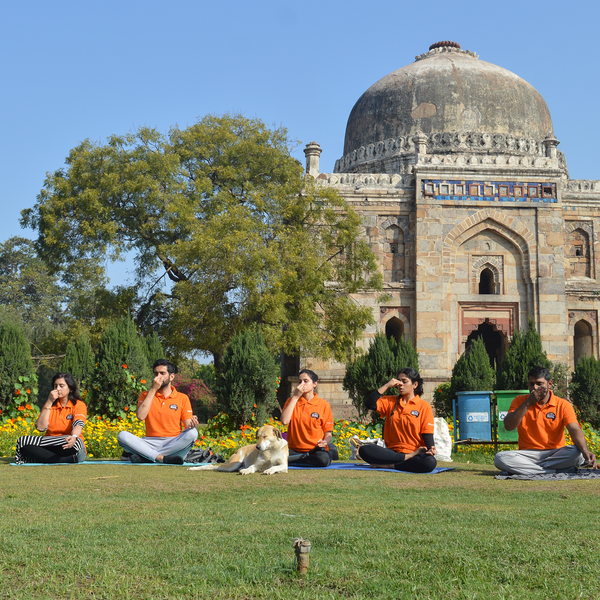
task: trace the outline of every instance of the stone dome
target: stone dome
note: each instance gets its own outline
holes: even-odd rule
[[[364,157],[362,164],[375,162],[375,146],[380,145],[379,160],[386,151],[393,149],[396,155],[412,151],[412,136],[422,131],[428,138],[428,154],[440,147],[444,152],[456,150],[484,151],[489,154],[506,153],[543,155],[543,140],[553,135],[552,119],[544,99],[531,85],[510,71],[479,59],[475,53],[461,50],[459,45],[453,42],[440,42],[431,46],[429,52],[416,57],[415,62],[384,77],[369,88],[358,100],[352,110],[347,123],[343,158],[335,165],[338,171],[366,170],[353,168],[358,153]]]

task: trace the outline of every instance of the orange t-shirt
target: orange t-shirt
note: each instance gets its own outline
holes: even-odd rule
[[[407,402],[404,407],[400,401],[394,414],[390,417],[397,400],[398,396],[381,396],[377,402],[377,411],[381,417],[386,418],[384,430],[384,439],[386,447],[401,453],[407,453],[412,452],[418,448],[425,445],[422,435],[423,433],[432,434],[434,430],[433,412],[429,403],[416,396]]]
[[[187,395],[180,393],[172,386],[171,394],[165,398],[159,391],[155,394],[148,414],[145,420],[146,437],[177,437],[181,432],[184,421],[192,418],[193,414],[190,401]],[[148,392],[143,392],[140,396],[138,402],[138,406],[142,403]]]
[[[64,408],[61,406],[60,402],[56,402],[50,409],[49,422],[48,427],[45,433],[46,436],[59,436],[70,435],[74,426],[79,425],[85,425],[87,418],[87,407],[81,400],[69,400]],[[78,437],[83,440],[83,436],[81,432]]]
[[[552,391],[549,400],[542,408],[537,403],[530,407],[518,426],[518,449],[542,450],[557,449],[566,446],[565,427],[571,423],[577,423],[577,419],[572,405],[566,400],[556,396]],[[529,396],[528,394],[515,397],[509,408],[509,412],[514,412]]]
[[[300,452],[306,452],[314,449],[317,445],[318,441],[324,439],[326,432],[333,432],[333,416],[329,403],[316,395],[313,395],[310,401],[303,397],[298,400],[294,408],[290,422],[288,426],[287,437],[288,444],[290,449]],[[291,399],[289,397],[284,406],[284,411]]]

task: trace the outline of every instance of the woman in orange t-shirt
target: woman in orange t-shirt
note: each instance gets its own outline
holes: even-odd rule
[[[28,463],[76,463],[83,462],[86,457],[86,450],[82,435],[82,431],[87,418],[87,407],[81,400],[77,385],[72,375],[68,373],[57,373],[52,380],[53,388],[36,421],[36,428],[40,431],[45,432],[45,436],[24,436],[17,439],[15,462],[19,464]]]
[[[287,438],[290,453],[289,462],[295,466],[328,467],[332,459],[337,460],[337,448],[332,444],[333,418],[331,408],[328,402],[317,396],[315,391],[318,384],[318,376],[311,370],[305,369],[299,372],[299,382],[291,397],[287,400],[281,414],[281,421],[284,425],[288,425]]]
[[[433,471],[437,464],[435,457],[433,413],[430,404],[419,397],[423,392],[423,380],[415,369],[408,367],[401,370],[397,378],[393,378],[377,390],[371,393],[365,401],[365,406],[385,418],[384,435],[385,448],[374,444],[365,444],[359,448],[359,456],[374,468],[387,468],[418,473],[425,473]],[[386,396],[384,392],[393,387],[399,388],[399,396]]]

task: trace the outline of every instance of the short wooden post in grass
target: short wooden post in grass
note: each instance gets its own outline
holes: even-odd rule
[[[304,574],[308,572],[309,562],[309,555],[311,548],[311,542],[302,538],[295,538],[293,544],[295,550],[297,561],[297,569],[300,574]]]

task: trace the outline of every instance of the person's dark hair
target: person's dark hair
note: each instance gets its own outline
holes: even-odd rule
[[[169,361],[165,359],[159,359],[154,362],[154,363],[152,367],[153,372],[157,366],[166,366],[168,371],[169,375],[173,374],[176,372],[176,368],[174,364]]]
[[[532,367],[528,373],[528,377],[533,377],[537,379],[542,378],[549,382],[551,378],[550,371],[546,368],[538,366],[534,366],[536,367]]]
[[[414,391],[415,395],[421,396],[423,393],[423,380],[418,371],[410,367],[402,368],[398,374],[398,378],[403,374],[407,376],[412,382],[418,384]]]
[[[299,375],[303,374],[301,373],[306,373],[314,383],[318,383],[318,379],[319,379],[317,375],[314,371],[308,369],[304,369],[299,372]]]
[[[52,388],[54,388],[54,385],[57,379],[62,378],[66,381],[65,382],[69,388],[69,399],[73,401],[73,405],[77,400],[82,400],[78,389],[77,383],[74,378],[70,373],[58,373],[53,376],[52,381]]]

